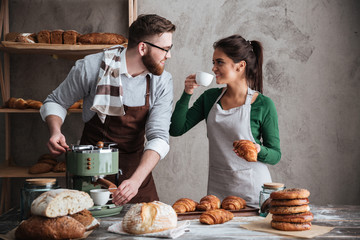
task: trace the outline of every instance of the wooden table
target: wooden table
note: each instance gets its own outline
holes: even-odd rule
[[[317,225],[335,227],[332,231],[326,234],[317,237],[314,239],[353,239],[360,238],[360,205],[328,205],[324,206],[316,205],[310,205],[311,211],[314,215],[314,219],[313,224]],[[202,239],[295,239],[287,237],[263,232],[252,231],[239,227],[240,224],[258,220],[262,217],[250,216],[248,217],[236,217],[231,221],[224,224],[210,226],[201,224],[196,219],[190,220],[191,224],[189,228],[190,231],[176,239],[189,239],[193,240]],[[140,239],[148,240],[157,238],[147,238],[124,236],[108,232],[107,228],[115,222],[121,221],[125,213],[129,209],[129,205],[126,205],[121,213],[117,216],[100,218],[101,224],[100,228],[96,229],[87,239],[105,239],[109,240],[114,239],[127,239],[129,240]],[[0,233],[5,233],[17,226],[19,222],[13,218],[17,215],[13,213],[14,214],[5,214],[0,217]]]

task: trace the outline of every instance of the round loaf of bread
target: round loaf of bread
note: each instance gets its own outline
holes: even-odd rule
[[[271,199],[292,199],[307,198],[310,196],[310,192],[308,190],[304,189],[294,188],[290,188],[292,189],[285,189],[280,191],[276,191],[271,193],[270,196]]]
[[[274,214],[272,215],[272,219],[273,221],[284,222],[300,223],[309,222],[313,220],[313,214],[310,212],[303,212],[305,213],[289,214],[281,214],[283,215]]]
[[[272,199],[270,203],[271,206],[296,206],[308,204],[309,202],[308,198],[305,198],[301,199]]]
[[[303,205],[299,206],[278,206],[270,207],[269,213],[270,212],[272,214],[288,214],[301,213],[305,212],[310,211],[310,207],[307,205]]]
[[[280,222],[275,221],[271,221],[271,226],[276,229],[286,231],[297,231],[310,230],[311,228],[311,222],[299,223]]]
[[[177,215],[175,211],[171,206],[164,203],[157,201],[146,203],[140,203],[133,205],[125,215],[122,222],[122,227],[125,232],[132,234],[141,234],[157,232],[175,228],[177,225]]]

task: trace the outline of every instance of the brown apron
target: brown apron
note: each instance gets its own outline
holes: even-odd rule
[[[124,104],[125,114],[124,116],[111,116],[107,115],[104,124],[102,124],[97,114],[89,121],[85,124],[80,144],[88,144],[95,145],[98,141],[118,143],[117,147],[119,150],[119,167],[123,173],[119,175],[117,180],[115,175],[110,175],[105,177],[116,184],[120,183],[124,180],[129,179],[138,167],[144,150],[145,134],[145,126],[150,105],[149,102],[150,76],[147,74],[146,95],[146,101],[144,106],[134,107],[129,107]],[[141,185],[136,196],[129,203],[150,202],[155,200],[159,200],[152,174],[151,172],[145,179]]]

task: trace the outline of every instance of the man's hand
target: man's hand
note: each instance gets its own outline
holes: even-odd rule
[[[48,150],[49,148],[50,153],[56,156],[61,155],[61,154],[66,152],[66,151],[69,147],[66,142],[65,136],[61,133],[57,133],[59,134],[52,135],[47,144]]]
[[[141,182],[140,184],[132,180],[128,179],[129,180],[124,180],[113,194],[113,200],[111,201],[117,205],[123,205],[129,202],[138,192],[139,186],[140,188]]]
[[[50,138],[47,144],[47,146],[51,153],[52,154],[57,156],[65,152],[69,147],[66,142],[65,136],[61,133],[62,119],[59,117],[55,115],[50,115],[46,117],[46,123],[47,123],[50,134]]]

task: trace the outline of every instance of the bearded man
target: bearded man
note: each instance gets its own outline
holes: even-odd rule
[[[165,157],[169,150],[169,129],[173,98],[173,84],[171,74],[164,70],[166,60],[171,57],[172,35],[176,28],[169,20],[154,14],[141,15],[132,24],[129,29],[128,47],[117,46],[107,49],[100,53],[89,55],[82,59],[77,61],[65,80],[47,97],[40,111],[41,117],[48,125],[50,136],[47,146],[53,155],[59,155],[67,151],[69,147],[64,136],[60,130],[65,118],[69,107],[78,100],[83,99],[83,111],[82,116],[85,124],[80,144],[88,144],[95,145],[99,141],[116,143],[119,150],[119,167],[122,173],[113,181],[119,185],[113,195],[113,202],[118,205],[159,200],[152,175],[152,171],[159,161]]]

